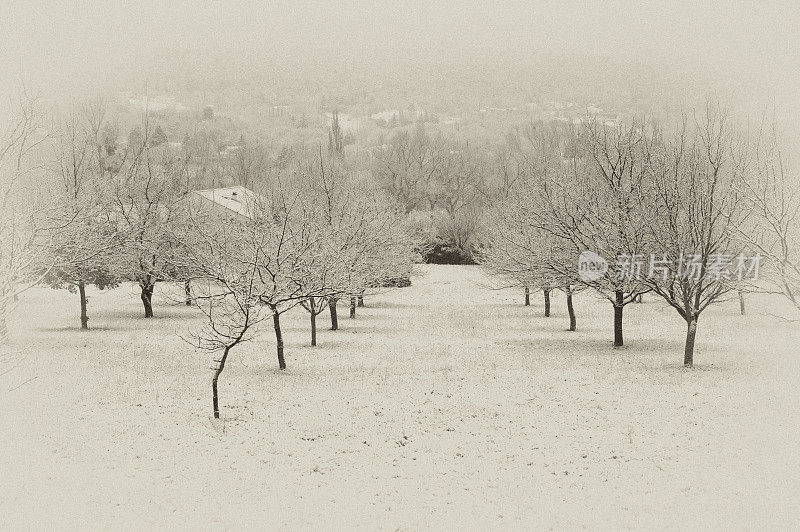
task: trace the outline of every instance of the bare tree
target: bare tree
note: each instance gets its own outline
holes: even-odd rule
[[[374,293],[378,290],[408,285],[412,271],[415,242],[406,219],[401,211],[374,191],[363,193],[367,199],[361,212],[354,218],[357,222],[355,238],[351,250],[347,280],[348,290],[351,295],[351,311],[354,317],[355,309],[352,303],[359,303],[367,289]]]
[[[526,178],[526,167],[524,158],[521,153],[521,139],[517,128],[506,135],[505,143],[494,149],[495,171],[489,174],[492,179],[487,188],[491,198],[501,200],[508,198],[516,183]]]
[[[135,143],[130,143],[117,160],[112,163],[109,178],[114,189],[113,212],[121,232],[125,235],[124,260],[128,274],[140,287],[145,318],[153,317],[152,298],[156,282],[175,277],[170,269],[175,263],[172,256],[175,252],[175,244],[170,238],[170,225],[176,221],[174,205],[179,197],[183,186],[175,174],[181,172],[181,167],[174,154],[164,147],[152,147],[148,141],[152,126],[145,116],[143,127],[142,139]]]
[[[409,274],[412,248],[410,234],[401,212],[378,191],[367,182],[357,179],[355,170],[334,157],[326,158],[321,151],[303,163],[298,174],[304,181],[303,195],[310,206],[309,218],[317,221],[318,230],[327,234],[326,240],[328,244],[322,256],[326,256],[325,264],[316,268],[318,273],[324,273],[324,283],[333,330],[338,329],[337,301],[341,298],[350,298],[350,318],[355,318],[358,301],[368,288],[381,286],[394,277]]]
[[[743,206],[739,192],[739,184],[746,166],[742,147],[735,141],[727,112],[715,105],[708,104],[702,117],[696,118],[693,126],[682,123],[673,139],[651,146],[647,201],[642,204],[645,232],[650,234],[650,262],[648,274],[644,277],[648,286],[668,303],[686,321],[687,329],[684,353],[684,365],[693,366],[697,324],[702,312],[736,288],[751,266],[750,261],[737,246],[731,213],[738,212]]]
[[[427,133],[421,122],[411,133],[400,131],[391,139],[390,144],[378,150],[375,162],[374,174],[378,183],[408,212],[430,204],[434,179],[441,165],[445,148],[441,142]]]
[[[65,288],[80,295],[81,329],[88,329],[86,285],[93,285],[101,289],[117,286],[120,280],[121,268],[115,250],[123,244],[122,236],[118,231],[110,212],[108,195],[104,189],[107,184],[103,181],[104,163],[107,152],[97,143],[102,131],[104,107],[89,104],[79,113],[74,111],[65,122],[55,143],[54,155],[56,182],[52,197],[53,203],[56,207],[55,215],[65,222],[70,222],[57,237],[44,242],[47,260],[41,265],[45,282],[54,288]]]
[[[344,152],[344,139],[339,120],[339,114],[337,110],[334,110],[332,116],[331,124],[328,136],[328,150],[330,154],[341,156]]]
[[[181,242],[181,260],[194,277],[203,281],[195,288],[205,287],[205,290],[197,290],[191,301],[206,317],[206,325],[192,334],[193,344],[202,349],[221,353],[220,358],[216,359],[212,382],[212,401],[214,418],[219,418],[218,382],[231,352],[236,347],[254,337],[258,325],[269,317],[258,302],[262,289],[258,274],[258,256],[252,261],[242,260],[242,254],[246,251],[247,241],[241,237],[251,224],[235,219],[223,220],[213,217],[206,217],[204,212],[194,211],[191,215],[191,223],[183,226],[175,236],[176,241]]]
[[[327,308],[327,299],[324,297],[310,297],[306,300],[301,302],[302,307],[309,312],[310,318],[311,342],[311,346],[317,346],[317,331],[316,318]]]
[[[520,183],[506,199],[500,202],[486,214],[483,232],[484,246],[478,254],[478,259],[491,276],[501,279],[505,286],[523,287],[526,306],[529,305],[530,287],[540,286],[545,294],[545,317],[550,316],[550,293],[555,286],[561,288],[566,292],[571,331],[577,330],[572,296],[577,286],[575,265],[577,261],[577,255],[571,251],[568,241],[558,238],[530,222],[533,215],[531,211],[532,204],[524,186]]]
[[[569,319],[569,331],[577,331],[577,323],[574,305],[573,297],[577,290],[578,286],[577,284],[567,283],[562,288],[566,296],[566,302]]]
[[[47,238],[47,232],[61,227],[50,220],[50,209],[39,202],[35,192],[24,181],[25,176],[37,166],[32,157],[34,150],[42,144],[46,137],[43,127],[42,116],[35,100],[23,98],[11,119],[0,132],[0,344],[9,341],[7,320],[17,296],[40,280],[47,270],[43,255],[42,240]]]
[[[259,142],[247,139],[242,137],[231,162],[231,169],[233,176],[233,184],[240,185],[252,189],[260,188],[265,184],[261,182],[269,172],[269,161],[267,147]]]
[[[762,129],[751,149],[750,164],[745,177],[740,184],[744,205],[734,216],[734,225],[737,229],[737,235],[744,245],[759,253],[765,261],[761,276],[769,292],[783,295],[800,311],[800,183],[783,153],[777,127],[773,124],[767,124]],[[765,289],[762,285],[753,289]]]
[[[283,313],[311,299],[318,301],[326,294],[315,269],[323,261],[318,251],[324,240],[307,218],[308,210],[302,208],[301,194],[279,187],[255,198],[247,216],[232,216],[226,219],[201,207],[188,205],[186,219],[172,234],[172,240],[178,243],[179,251],[172,256],[184,264],[180,267],[196,281],[193,304],[203,311],[207,319],[207,327],[194,336],[201,348],[223,350],[213,378],[214,412],[218,418],[217,381],[231,350],[257,333],[255,325],[271,318],[276,341],[276,350],[279,369],[286,369],[283,335],[280,318]],[[205,292],[200,291],[204,285],[208,287]]]
[[[310,298],[324,296],[329,293],[322,276],[318,275],[317,267],[323,265],[326,256],[316,252],[328,235],[318,232],[306,209],[301,209],[302,199],[300,193],[279,189],[273,192],[276,210],[269,212],[262,211],[248,234],[252,259],[257,266],[261,289],[259,303],[268,307],[272,315],[280,370],[285,368],[284,347],[280,321],[280,315]]]
[[[614,347],[623,346],[623,308],[649,289],[627,272],[626,265],[619,261],[619,257],[628,255],[637,256],[646,249],[648,236],[641,231],[645,214],[641,209],[643,191],[642,187],[648,166],[648,123],[636,121],[629,126],[618,128],[592,122],[585,124],[577,138],[579,148],[566,150],[565,140],[575,140],[571,137],[562,137],[545,129],[527,134],[533,153],[539,155],[532,158],[530,174],[536,176],[530,195],[535,206],[530,222],[557,238],[569,243],[576,255],[588,251],[608,262],[607,273],[599,278],[576,277],[577,282],[593,289],[612,304],[614,312]],[[574,276],[575,262],[571,271],[562,271],[563,276]]]

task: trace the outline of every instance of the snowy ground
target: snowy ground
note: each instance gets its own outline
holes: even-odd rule
[[[553,318],[543,318],[540,294],[527,309],[516,290],[491,291],[477,267],[421,267],[411,287],[372,297],[353,321],[340,306],[341,331],[320,330],[320,347],[310,348],[305,310],[294,311],[284,320],[289,370],[278,372],[271,330],[234,352],[221,381],[222,420],[212,423],[210,397],[211,355],[196,351],[179,338],[197,323],[196,313],[157,293],[156,319],[145,321],[134,287],[90,294],[90,332],[79,331],[77,296],[39,288],[24,295],[14,319],[12,346],[0,351],[0,478],[0,526],[31,529],[54,528],[348,528],[370,529],[469,528],[797,528],[798,518],[798,351],[800,326],[766,315],[786,309],[778,300],[751,297],[749,316],[740,317],[736,301],[711,309],[701,318],[694,370],[681,368],[684,326],[675,312],[651,297],[626,309],[626,349],[611,348],[611,306],[586,292],[576,298],[579,332],[568,333],[563,295],[554,296]]]

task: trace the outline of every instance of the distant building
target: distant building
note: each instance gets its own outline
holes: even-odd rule
[[[338,122],[342,132],[346,134],[355,134],[360,130],[361,126],[360,120],[358,118],[346,113],[337,113]],[[333,119],[333,113],[325,113],[326,119],[329,125]]]
[[[268,110],[268,116],[273,117],[283,117],[289,114],[289,105],[272,105]]]
[[[516,107],[487,107],[479,110],[479,112],[484,113],[508,113],[517,112],[519,109]]]
[[[234,186],[229,187],[192,191],[191,196],[191,201],[198,200],[198,206],[202,209],[209,208],[222,215],[228,217],[239,217],[251,219],[255,216],[260,202],[264,199],[254,192],[242,186]]]
[[[236,155],[240,149],[240,146],[236,145],[226,145],[219,149],[219,154],[220,158],[224,159],[228,159]]]
[[[184,105],[171,97],[163,96],[158,96],[152,97],[135,95],[128,98],[128,103],[133,108],[151,112],[163,112],[167,111],[184,112],[190,110]]]
[[[400,111],[396,109],[388,110],[372,114],[370,117],[373,120],[377,122],[388,123],[392,122],[392,120],[396,121],[400,121]]]

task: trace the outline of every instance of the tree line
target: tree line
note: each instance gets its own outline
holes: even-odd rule
[[[252,190],[240,187],[196,191],[193,184],[199,167],[162,143],[151,140],[157,126],[144,117],[137,140],[110,149],[103,133],[111,119],[103,103],[85,104],[48,131],[34,107],[28,107],[8,135],[3,157],[3,215],[2,274],[0,341],[9,339],[5,317],[14,305],[14,296],[40,283],[78,293],[82,329],[90,327],[86,286],[93,285],[101,289],[132,281],[139,286],[144,318],[153,318],[153,293],[157,283],[176,282],[185,285],[186,302],[204,314],[206,325],[187,338],[197,347],[221,351],[213,380],[214,416],[219,416],[217,382],[232,349],[260,333],[259,323],[270,319],[275,336],[278,368],[287,368],[280,319],[285,312],[299,305],[310,313],[311,345],[317,345],[317,316],[326,308],[330,313],[332,330],[338,329],[337,301],[349,300],[351,318],[367,290],[395,286],[409,278],[415,246],[404,212],[383,192],[338,155],[308,148],[280,164],[262,168]]]
[[[299,305],[308,312],[312,346],[317,344],[317,317],[327,309],[333,330],[338,328],[337,301],[347,300],[353,318],[366,290],[407,282],[413,258],[425,255],[431,262],[469,256],[506,285],[521,287],[528,305],[531,289],[542,289],[548,316],[552,290],[565,291],[571,331],[578,329],[573,294],[588,289],[610,302],[614,346],[624,345],[623,310],[649,292],[663,299],[686,323],[684,363],[692,366],[699,318],[706,308],[735,294],[757,291],[784,294],[797,308],[800,193],[774,127],[744,128],[714,103],[669,126],[639,117],[625,123],[530,121],[511,128],[501,145],[488,145],[427,131],[422,122],[364,151],[347,154],[335,113],[327,147],[285,146],[272,150],[262,142],[243,139],[225,153],[196,136],[174,149],[160,125],[146,115],[123,141],[117,118],[101,100],[86,102],[64,116],[48,117],[30,100],[22,100],[16,118],[4,129],[0,151],[0,342],[8,339],[7,318],[21,292],[40,283],[78,293],[81,328],[90,327],[86,287],[110,288],[129,281],[138,284],[145,318],[153,317],[153,292],[159,282],[177,282],[185,286],[186,302],[204,314],[206,325],[189,339],[198,347],[220,351],[213,381],[215,415],[219,414],[216,383],[232,350],[262,331],[261,322],[272,322],[279,369],[286,366],[280,319],[285,312]],[[243,185],[235,210],[220,208],[215,185]]]
[[[566,291],[571,330],[577,329],[572,294],[586,288],[608,301],[613,311],[613,346],[623,346],[623,310],[647,293],[656,294],[687,323],[683,364],[692,366],[699,317],[711,305],[725,300],[730,295],[757,291],[784,294],[797,308],[800,199],[797,180],[792,180],[774,127],[744,128],[732,119],[729,110],[710,102],[704,109],[690,113],[670,127],[640,117],[620,126],[590,120],[571,126],[548,123],[530,124],[518,133],[512,155],[522,169],[506,195],[489,209],[483,224],[483,248],[479,250],[479,261],[498,278],[525,290],[526,301],[531,287],[543,289],[546,299],[553,288]],[[596,275],[580,266],[603,266]]]

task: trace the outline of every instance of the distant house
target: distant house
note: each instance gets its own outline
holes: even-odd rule
[[[235,156],[240,150],[240,146],[231,144],[232,145],[226,145],[220,148],[219,155],[221,159],[229,159]]]
[[[167,111],[184,112],[188,110],[186,106],[171,97],[161,96],[150,97],[137,95],[128,98],[129,105],[134,108],[152,112],[163,112]]]
[[[259,204],[263,199],[260,195],[242,186],[234,186],[228,187],[193,191],[191,194],[192,201],[197,200],[200,208],[209,208],[218,213],[226,217],[239,217],[251,219],[255,216]]]
[[[339,125],[343,133],[350,134],[355,134],[360,130],[361,126],[360,119],[349,114],[345,113],[337,113]],[[333,119],[333,113],[324,113],[329,124]]]
[[[289,105],[274,105],[268,108],[268,116],[273,117],[281,117],[289,115]]]
[[[389,123],[393,120],[398,121],[400,120],[400,111],[396,109],[392,109],[373,114],[369,117],[373,120],[380,123]]]

